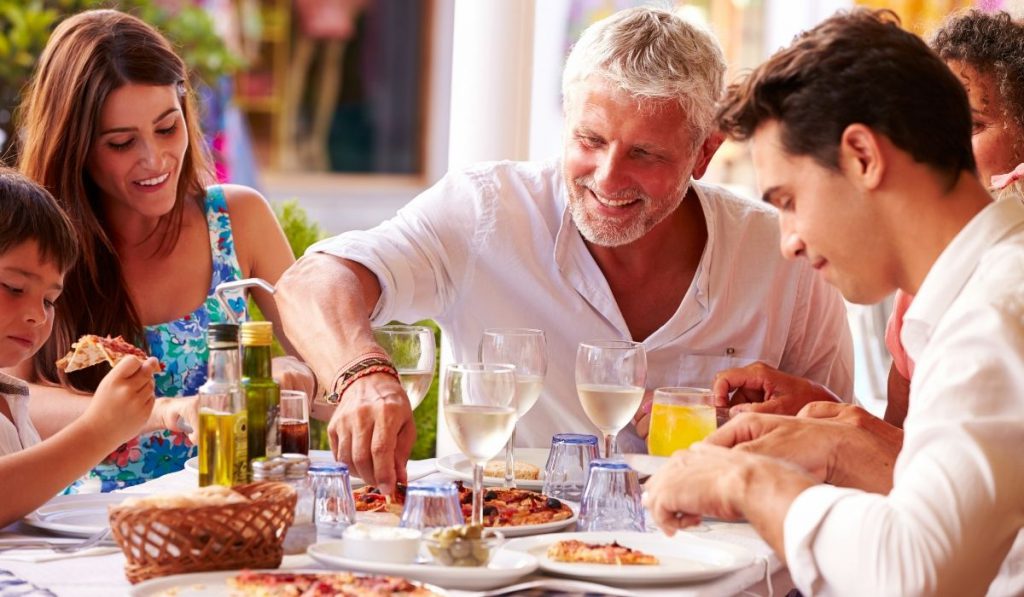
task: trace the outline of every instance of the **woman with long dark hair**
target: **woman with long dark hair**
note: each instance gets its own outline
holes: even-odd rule
[[[65,375],[53,363],[83,333],[120,335],[158,357],[165,369],[156,378],[156,404],[145,434],[119,448],[95,470],[105,490],[134,484],[179,469],[196,450],[176,425],[180,417],[196,428],[196,391],[206,378],[206,329],[210,323],[228,320],[229,315],[212,293],[218,283],[245,277],[261,277],[273,283],[295,259],[267,202],[254,190],[236,185],[213,185],[208,155],[199,126],[197,109],[185,64],[157,30],[135,17],[114,10],[96,10],[72,16],[55,28],[19,112],[20,144],[19,167],[26,175],[46,187],[67,211],[78,232],[82,256],[68,274],[52,338],[30,363],[23,364],[16,373],[35,383],[32,417],[44,438],[62,428],[83,412],[103,370]],[[290,357],[275,363],[284,385],[311,390],[315,381],[306,366]],[[259,307],[270,320],[277,321],[277,310],[272,298],[256,295]],[[245,296],[238,294],[229,301],[233,317],[246,318]],[[292,348],[278,329],[286,350]]]

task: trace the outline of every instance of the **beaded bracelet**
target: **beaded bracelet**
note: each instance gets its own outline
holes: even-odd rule
[[[376,373],[386,373],[400,380],[397,370],[387,356],[382,353],[371,353],[362,355],[353,363],[342,369],[332,386],[336,390],[324,399],[331,404],[338,404],[344,392],[352,383],[361,378]]]

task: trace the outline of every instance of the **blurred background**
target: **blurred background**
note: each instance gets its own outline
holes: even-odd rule
[[[1024,16],[1024,0],[709,0],[645,2],[641,0],[104,0],[0,0],[0,142],[7,162],[12,164],[11,141],[17,133],[15,106],[53,27],[65,16],[88,8],[113,7],[132,12],[160,28],[175,44],[192,69],[202,97],[204,131],[216,158],[219,179],[257,187],[274,205],[297,254],[320,237],[377,225],[453,167],[489,159],[547,159],[559,156],[561,143],[560,73],[572,42],[587,25],[625,7],[649,4],[675,8],[714,31],[723,46],[730,69],[727,80],[757,64],[800,32],[840,9],[858,5],[895,10],[907,28],[925,37],[950,14],[960,9],[1007,10],[1019,18]],[[889,308],[884,303],[875,307],[850,306],[850,319],[857,347],[857,395],[870,408],[882,410],[889,359],[880,340]],[[718,153],[705,180],[729,186],[753,198],[753,176],[745,146],[727,143]],[[423,428],[420,441],[428,451],[434,437]],[[418,418],[433,412],[430,404],[417,410]]]

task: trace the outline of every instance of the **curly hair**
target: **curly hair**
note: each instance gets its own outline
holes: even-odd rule
[[[935,34],[931,42],[932,47],[944,61],[956,60],[964,63],[983,75],[992,76],[1002,100],[1005,112],[1004,119],[1013,123],[1024,132],[1024,22],[1016,21],[1006,12],[988,13],[977,10],[952,15]]]

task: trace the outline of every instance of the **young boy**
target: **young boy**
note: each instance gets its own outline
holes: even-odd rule
[[[806,259],[851,302],[872,303],[898,288],[914,296],[900,337],[915,365],[902,445],[893,469],[891,491],[878,493],[829,485],[788,461],[714,445],[716,438],[677,453],[646,485],[645,501],[659,527],[669,532],[694,523],[698,513],[730,519],[746,518],[787,564],[793,581],[804,594],[921,595],[1023,595],[1024,586],[1024,468],[1019,464],[1024,428],[1024,207],[1016,200],[994,201],[978,176],[971,144],[972,119],[967,96],[955,74],[920,39],[900,28],[892,13],[856,11],[831,17],[782,50],[731,89],[723,104],[720,123],[733,138],[751,140],[753,162],[764,199],[780,209],[781,249],[789,259]],[[742,416],[715,433],[756,438],[763,433]],[[791,443],[793,453],[810,451],[818,444],[808,435]]]
[[[148,418],[154,401],[153,375],[158,366],[154,357],[144,361],[131,358],[121,360],[100,384],[86,412],[71,424],[42,443],[28,416],[28,386],[22,381],[0,372],[0,482],[6,491],[0,505],[0,527],[5,526],[33,510],[85,473],[119,445],[136,435]],[[77,259],[77,246],[72,224],[47,191],[13,170],[0,167],[0,368],[12,367],[32,356],[50,336],[54,320],[54,303],[60,296],[65,273]]]

